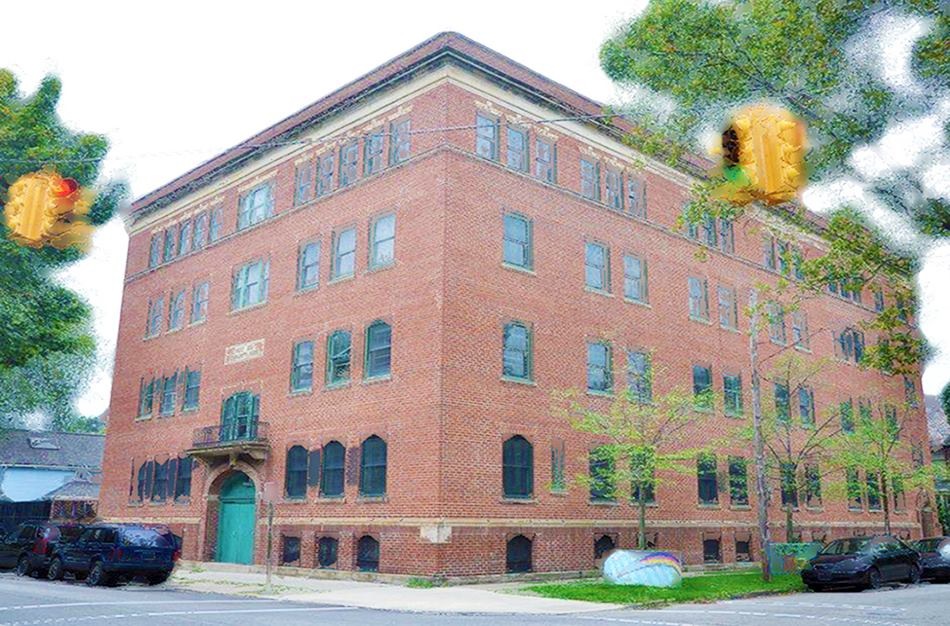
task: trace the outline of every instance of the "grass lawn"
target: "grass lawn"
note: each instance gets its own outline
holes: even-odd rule
[[[724,600],[748,595],[789,593],[803,591],[804,587],[798,575],[775,576],[769,584],[761,581],[761,571],[738,573],[708,574],[683,578],[681,587],[675,588],[658,588],[617,585],[602,581],[579,581],[575,582],[542,584],[526,587],[527,590],[549,598],[567,599],[620,604],[643,604],[647,605]]]

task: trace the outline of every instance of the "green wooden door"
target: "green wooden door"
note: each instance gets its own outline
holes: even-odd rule
[[[255,523],[255,489],[253,483],[244,473],[237,472],[228,478],[222,487],[219,499],[220,504],[219,513],[216,556],[218,562],[252,564]]]

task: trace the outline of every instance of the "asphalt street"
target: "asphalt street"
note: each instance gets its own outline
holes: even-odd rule
[[[0,577],[0,626],[32,626],[81,623],[161,626],[187,624],[272,626],[277,619],[282,626],[318,623],[348,625],[511,625],[578,625],[585,626],[634,624],[654,626],[779,625],[805,621],[821,624],[880,626],[933,625],[950,624],[950,586],[927,584],[860,593],[812,593],[731,601],[704,605],[682,605],[652,610],[628,609],[559,616],[405,613],[320,604],[305,604],[183,591],[167,586],[151,587],[131,585],[115,588],[90,588],[74,581],[47,582],[3,573]],[[512,596],[512,603],[518,603],[518,596]]]

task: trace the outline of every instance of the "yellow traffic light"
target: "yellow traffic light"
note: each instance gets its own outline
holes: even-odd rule
[[[743,108],[736,114],[722,136],[722,153],[726,183],[717,191],[717,196],[727,199],[736,204],[743,205],[756,199],[771,205],[784,203],[795,198],[805,182],[804,169],[805,125],[787,110],[767,104],[758,104]]]
[[[76,181],[62,177],[54,171],[41,171],[21,176],[9,189],[7,202],[4,208],[4,215],[11,239],[22,245],[38,248],[48,245],[61,249],[74,245],[86,248],[92,229],[85,216],[91,206],[91,193],[80,189]]]

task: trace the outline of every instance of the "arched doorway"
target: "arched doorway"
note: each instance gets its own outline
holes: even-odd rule
[[[251,564],[253,560],[253,553],[255,522],[255,485],[244,472],[235,472],[226,478],[220,490],[216,556],[216,561],[221,562],[244,564]]]

